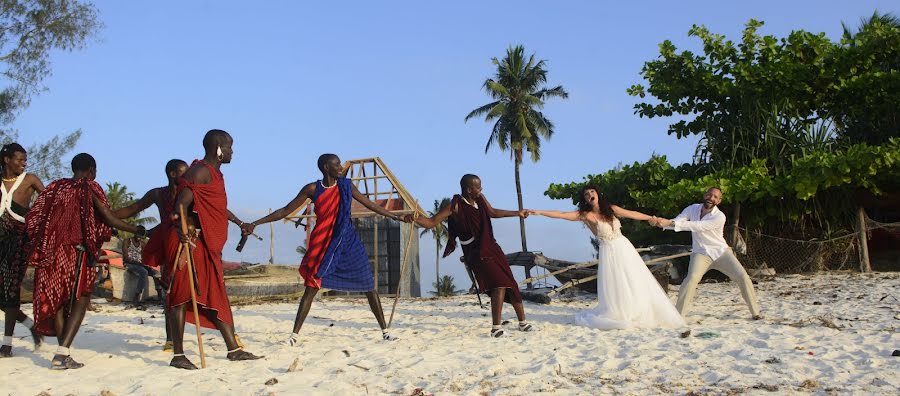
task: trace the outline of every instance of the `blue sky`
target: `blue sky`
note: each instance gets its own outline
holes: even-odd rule
[[[525,207],[569,210],[570,202],[550,200],[542,194],[550,183],[580,180],[584,174],[604,172],[620,163],[646,160],[653,153],[665,154],[673,162],[690,161],[696,140],[666,136],[667,120],[637,118],[631,108],[637,101],[624,92],[629,85],[640,82],[641,64],[658,56],[658,43],[670,38],[678,48],[699,51],[697,40],[685,35],[692,24],[702,24],[735,40],[750,17],[766,21],[762,33],[783,36],[798,28],[838,38],[842,21],[852,26],[875,11],[900,13],[897,1],[725,1],[567,2],[453,2],[328,2],[158,1],[152,2],[96,1],[105,29],[82,51],[53,54],[53,75],[44,81],[49,90],[38,96],[13,124],[25,146],[80,128],[84,134],[75,151],[92,153],[99,162],[99,182],[118,181],[139,194],[164,182],[163,166],[169,158],[193,159],[203,155],[199,142],[207,129],[223,128],[235,136],[235,160],[224,168],[231,209],[247,222],[290,201],[302,185],[319,177],[314,162],[322,152],[333,152],[345,159],[380,156],[426,209],[434,200],[455,194],[461,174],[474,172],[482,177],[486,196],[496,208],[515,208],[514,168],[507,152],[483,151],[491,126],[479,120],[462,122],[467,112],[489,101],[480,84],[494,72],[490,57],[501,57],[510,44],[521,44],[548,62],[550,85],[563,84],[571,98],[549,102],[543,112],[556,123],[556,135],[543,145],[542,162],[522,165],[522,182]],[[579,224],[532,217],[527,222],[530,248],[564,260],[587,260],[591,253],[587,230]],[[276,263],[299,263],[295,249],[304,235],[281,223],[276,226]],[[267,261],[268,242],[249,241],[242,255],[234,251],[238,230],[232,227],[226,260]],[[498,241],[507,252],[519,250],[518,222],[512,218],[494,221]],[[427,291],[434,276],[433,240],[425,238],[421,248],[423,289]],[[442,273],[450,273],[466,287],[465,274],[455,256],[441,262]]]

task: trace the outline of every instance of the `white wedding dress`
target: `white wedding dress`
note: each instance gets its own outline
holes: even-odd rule
[[[685,326],[685,322],[656,280],[632,244],[621,232],[621,223],[615,217],[612,223],[601,221],[596,224],[596,236],[599,241],[599,258],[597,288],[598,303],[596,307],[579,313],[576,318],[577,323],[584,326],[602,329],[677,327]]]

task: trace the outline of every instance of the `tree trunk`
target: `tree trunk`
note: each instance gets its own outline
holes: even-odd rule
[[[520,177],[520,165],[522,157],[522,151],[518,150],[515,155],[515,182],[517,194],[518,210],[520,211],[524,210]],[[519,217],[520,224],[521,244],[523,252],[528,252],[524,218]],[[527,265],[525,267],[525,274],[526,278],[531,277],[531,266]],[[534,287],[530,284],[526,287],[530,289]]]
[[[439,259],[440,261],[440,240],[436,240],[436,267],[435,265],[436,271],[436,279],[438,285],[440,282]]]
[[[872,272],[872,270],[869,258],[867,240],[867,231],[866,216],[864,208],[860,206],[858,209],[858,229],[859,247],[860,271],[865,273]]]

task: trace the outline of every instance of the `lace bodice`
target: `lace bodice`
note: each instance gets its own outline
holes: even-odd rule
[[[596,238],[600,240],[605,241],[611,240],[624,236],[621,232],[621,224],[618,218],[614,217],[612,223],[604,221],[600,221],[595,224],[596,234]]]

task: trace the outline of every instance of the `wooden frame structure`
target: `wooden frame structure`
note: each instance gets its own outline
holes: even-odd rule
[[[344,176],[349,178],[362,194],[380,206],[395,214],[410,214],[417,213],[419,217],[428,215],[399,180],[379,157],[348,160],[343,163]],[[310,206],[311,202],[308,198],[296,211],[285,218],[283,222],[292,222],[297,226],[303,225],[311,230],[316,217]],[[367,218],[380,216],[354,201],[351,208],[351,218]],[[379,257],[378,246],[378,222],[374,224],[374,250],[371,254],[375,261]],[[378,287],[378,276],[379,268],[377,264],[370,261],[372,265],[376,288]],[[415,223],[408,223],[401,227],[415,227]],[[305,245],[308,246],[310,232],[307,232]],[[398,291],[402,285],[398,285]]]

